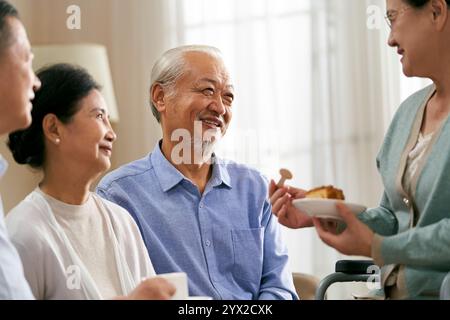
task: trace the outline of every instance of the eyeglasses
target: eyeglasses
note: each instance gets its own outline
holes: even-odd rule
[[[390,29],[392,29],[392,26],[397,17],[402,14],[406,11],[412,8],[411,6],[406,6],[401,9],[397,11],[395,10],[388,11],[386,17],[385,15],[385,19]]]

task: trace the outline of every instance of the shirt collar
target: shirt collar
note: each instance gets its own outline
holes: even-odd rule
[[[165,157],[161,150],[160,145],[161,141],[156,144],[156,145],[151,155],[151,165],[155,168],[154,172],[164,192],[166,192],[171,189],[182,181],[184,177]]]
[[[222,159],[218,158],[214,153],[212,158],[213,162],[213,170],[212,174],[211,179],[213,186],[221,186],[219,185],[224,184],[228,187],[232,189],[230,176],[228,171],[227,166]]]
[[[157,143],[150,156],[151,163],[155,170],[154,171],[157,178],[164,192],[168,191],[183,181],[184,180],[189,180],[171,164],[166,158],[162,152],[160,147],[162,140]],[[213,169],[210,181],[213,187],[216,187],[224,184],[231,189],[230,177],[226,165],[213,154]]]

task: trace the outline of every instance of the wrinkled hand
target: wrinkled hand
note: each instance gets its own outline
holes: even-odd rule
[[[269,195],[272,206],[272,213],[278,217],[278,221],[283,225],[290,228],[295,229],[309,227],[313,227],[313,222],[310,216],[303,212],[293,206],[292,201],[296,199],[300,199],[305,197],[306,191],[304,190],[292,187],[286,187],[278,188],[275,182],[271,179],[269,187]]]
[[[339,224],[338,220],[334,219],[324,219],[320,218],[319,220],[323,229],[328,232],[332,233],[336,235],[338,234],[338,226]]]
[[[175,294],[176,288],[170,283],[166,279],[159,277],[152,277],[154,278],[147,279],[143,281],[127,296],[116,298],[122,300],[168,300]]]
[[[372,244],[374,235],[373,231],[363,223],[344,205],[338,202],[336,206],[340,215],[343,219],[347,226],[345,230],[338,235],[335,232],[328,230],[324,227],[319,218],[314,217],[313,222],[317,232],[322,241],[328,245],[334,248],[341,253],[347,255],[354,255],[371,257]]]

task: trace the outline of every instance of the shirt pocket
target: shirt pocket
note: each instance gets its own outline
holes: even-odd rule
[[[233,271],[234,277],[247,281],[254,282],[259,285],[261,280],[263,263],[263,250],[264,228],[260,228],[256,229],[252,229],[232,230],[232,237],[234,260]]]

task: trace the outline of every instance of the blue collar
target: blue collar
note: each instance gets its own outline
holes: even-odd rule
[[[157,143],[150,156],[151,165],[154,167],[154,171],[163,191],[166,192],[173,188],[184,180],[188,180],[185,176],[174,167],[166,158],[162,152],[160,147],[162,140]],[[232,189],[228,171],[224,163],[213,154],[213,167],[212,174],[210,181],[213,187],[217,187],[223,184]]]

